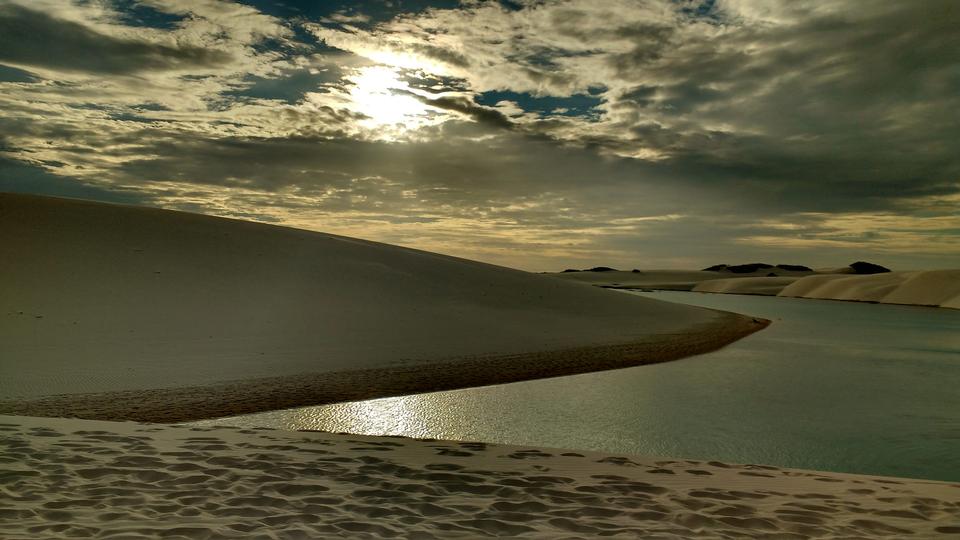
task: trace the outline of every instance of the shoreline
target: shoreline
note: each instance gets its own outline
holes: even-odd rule
[[[0,533],[11,536],[92,536],[118,534],[134,538],[165,536],[197,538],[269,535],[286,538],[344,536],[354,537],[467,538],[502,536],[533,538],[582,538],[610,534],[664,538],[717,537],[799,539],[813,537],[925,538],[960,533],[960,483],[798,470],[759,465],[644,457],[471,442],[220,427],[196,427],[11,416],[2,416],[0,422],[4,442],[0,455],[9,464],[3,478],[16,494],[5,507]]]
[[[714,319],[679,334],[662,334],[627,343],[528,353],[455,358],[440,362],[414,363],[380,368],[314,373],[242,380],[203,386],[52,395],[28,399],[0,399],[0,414],[33,416],[170,423],[207,419],[298,407],[499,384],[638,366],[675,360],[716,350],[767,327],[770,321],[717,310]]]
[[[946,309],[954,309],[956,308],[925,304],[907,304],[883,302],[875,300],[865,300],[834,298],[820,298],[800,296],[782,296],[759,293],[739,292],[692,291],[672,291],[675,292],[689,292],[701,294],[731,295],[746,296],[760,296],[812,301],[821,301],[865,304],[920,308],[925,308],[941,310]]]
[[[779,298],[803,300],[819,300],[835,302],[840,302],[908,307],[914,307],[936,309],[959,309],[948,306],[943,306],[927,304],[893,303],[874,300],[865,300],[834,298],[823,298],[800,296],[780,296],[775,294],[771,294],[755,292],[726,292],[703,290],[672,289],[666,288],[640,287],[597,285],[598,287],[616,290],[623,290],[643,292],[655,292],[659,291],[676,292],[685,292],[701,294],[774,297]]]
[[[671,270],[588,272],[548,274],[557,279],[583,283],[602,288],[625,290],[664,290],[804,298],[960,309],[960,269],[941,269],[937,270],[893,271],[869,274],[827,271],[785,272],[763,275],[764,271],[734,275],[724,272]]]

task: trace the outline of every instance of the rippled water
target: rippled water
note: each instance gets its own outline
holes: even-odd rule
[[[765,297],[668,292],[634,294],[760,316],[775,322],[767,329],[716,352],[669,363],[544,380],[281,411],[214,420],[205,423],[471,440],[636,454],[721,460],[848,472],[960,481],[960,310]]]

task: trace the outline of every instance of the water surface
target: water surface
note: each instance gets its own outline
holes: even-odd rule
[[[767,329],[713,353],[662,364],[518,383],[271,412],[202,422],[206,423],[472,440],[645,455],[710,459],[835,471],[960,481],[960,314],[958,310],[814,300],[664,291],[651,293],[627,293],[765,317],[775,322]]]

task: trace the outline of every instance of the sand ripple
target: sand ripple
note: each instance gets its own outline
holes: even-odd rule
[[[652,461],[641,458],[470,443],[244,429],[167,426],[44,418],[0,417],[0,536],[7,538],[225,538],[248,537],[291,538],[467,538],[490,537],[557,538],[627,537],[661,538],[717,537],[734,538],[928,538],[960,532],[960,484],[809,472],[763,466],[687,461]]]

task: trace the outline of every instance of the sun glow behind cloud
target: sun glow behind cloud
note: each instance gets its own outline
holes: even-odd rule
[[[145,0],[138,2],[90,2],[86,0],[0,0],[0,26],[24,30],[0,36],[0,190],[94,197],[294,225],[536,270],[578,266],[656,264],[705,266],[724,259],[789,259],[826,266],[836,261],[822,245],[895,267],[957,267],[960,160],[955,157],[957,93],[948,85],[957,64],[954,1],[914,3],[775,2],[639,0],[545,2],[438,2],[430,8],[383,10],[383,2],[286,2],[291,10],[259,9],[238,0]]]
[[[352,108],[366,117],[359,122],[360,126],[381,132],[381,138],[390,139],[434,122],[432,108],[412,96],[413,90],[401,78],[400,74],[396,69],[385,66],[372,66],[359,69],[357,74],[348,79],[354,84],[349,93]]]

